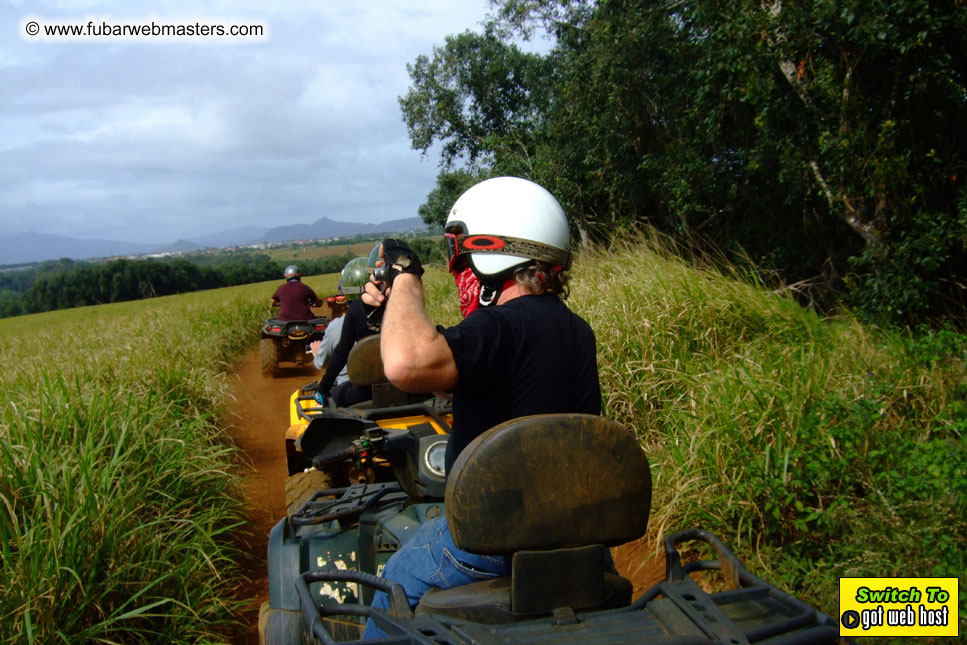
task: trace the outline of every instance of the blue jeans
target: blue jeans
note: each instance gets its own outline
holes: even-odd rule
[[[509,575],[509,557],[470,554],[455,547],[445,516],[424,522],[408,542],[389,559],[382,573],[382,578],[402,584],[411,608],[415,606],[426,591],[434,587],[445,589]],[[363,639],[366,640],[386,636],[368,619]],[[386,592],[376,592],[371,606],[386,609],[390,606]]]

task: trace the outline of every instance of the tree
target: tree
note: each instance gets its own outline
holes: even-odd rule
[[[967,44],[967,9],[958,2],[939,3],[926,1],[876,3],[852,2],[835,6],[815,1],[807,10],[777,0],[766,7],[776,65],[802,105],[815,134],[799,157],[815,178],[814,190],[828,201],[830,212],[844,221],[864,243],[863,251],[852,258],[853,265],[866,274],[857,279],[857,299],[870,311],[901,319],[920,314],[942,313],[945,299],[956,294],[967,279],[967,226],[963,152],[967,143],[967,64],[959,53]]]
[[[491,30],[481,35],[468,31],[456,36],[447,36],[444,47],[435,47],[432,58],[421,56],[407,67],[412,83],[410,90],[399,101],[413,148],[426,153],[435,142],[441,142],[443,166],[449,169],[460,160],[473,165],[482,163],[499,167],[504,159],[526,159],[532,149],[534,129],[547,108],[547,89],[551,70],[546,59],[538,55],[523,52],[513,44],[504,43]]]
[[[687,0],[660,4],[632,1],[504,0],[484,35],[461,34],[411,68],[413,103],[401,102],[413,145],[425,151],[434,140],[443,143],[444,170],[424,216],[438,217],[458,160],[475,174],[518,174],[540,181],[560,198],[574,223],[604,240],[623,228],[651,224],[695,249],[715,247],[780,273],[785,279],[841,289],[872,314],[903,321],[939,314],[959,296],[962,307],[967,276],[967,198],[963,152],[967,147],[967,62],[959,54],[967,45],[967,7],[956,1],[807,2]],[[518,60],[512,40],[540,28],[557,37],[555,48],[546,56]],[[530,74],[503,75],[517,60]]]
[[[462,169],[458,169],[451,171],[442,170],[437,177],[437,184],[428,195],[426,201],[418,209],[418,213],[427,224],[444,225],[453,204],[460,195],[474,184],[486,178],[485,174]]]

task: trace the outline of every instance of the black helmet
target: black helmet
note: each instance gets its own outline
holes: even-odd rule
[[[301,272],[298,266],[294,265],[290,265],[285,268],[284,272],[284,276],[286,280],[290,280],[294,279],[299,280],[301,279]]]

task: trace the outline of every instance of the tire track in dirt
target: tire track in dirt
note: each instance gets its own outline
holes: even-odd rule
[[[658,538],[654,535],[654,531],[649,527],[647,534],[638,540],[624,544],[612,549],[612,553],[616,569],[619,574],[629,579],[633,586],[632,598],[636,599],[644,592],[659,582],[663,580],[665,573],[665,561],[663,555],[656,555],[656,543]]]
[[[245,490],[247,527],[240,545],[248,555],[247,561],[243,563],[252,582],[250,589],[241,590],[240,597],[248,600],[242,618],[247,629],[233,641],[246,644],[258,644],[258,613],[260,605],[268,599],[267,548],[269,530],[285,515],[285,481],[287,473],[284,438],[289,422],[289,398],[296,389],[318,378],[318,372],[311,366],[304,368],[282,368],[280,376],[274,379],[261,376],[258,348],[245,356],[238,368],[230,402],[227,420],[236,443],[244,457]]]

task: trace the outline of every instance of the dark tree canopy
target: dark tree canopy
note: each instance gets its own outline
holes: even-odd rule
[[[0,317],[4,317],[91,305],[133,300],[278,279],[281,283],[285,263],[272,260],[268,255],[257,253],[225,258],[215,261],[211,266],[203,261],[192,261],[182,258],[164,261],[151,259],[136,260],[122,259],[96,263],[78,263],[66,258],[56,263],[48,262],[35,269],[8,273],[0,283]],[[351,252],[299,262],[304,275],[338,272],[353,257]]]
[[[495,4],[496,17],[484,35],[463,33],[409,67],[413,84],[401,104],[414,147],[425,151],[434,142],[442,143],[444,169],[422,215],[436,222],[461,180],[492,174],[518,174],[544,184],[559,197],[576,225],[602,240],[623,229],[651,225],[695,249],[716,248],[780,273],[788,281],[803,281],[825,305],[843,297],[875,316],[903,322],[964,311],[967,276],[967,192],[964,181],[967,144],[967,23],[967,6],[958,1],[896,0],[715,2],[711,0],[650,3],[631,1],[506,0]],[[540,28],[555,37],[555,46],[546,56],[520,53],[513,41]]]
[[[462,160],[470,164],[498,165],[503,157],[529,156],[533,129],[548,109],[548,81],[552,71],[549,61],[536,54],[523,53],[515,45],[502,42],[492,31],[482,35],[469,32],[447,37],[445,46],[434,48],[433,57],[419,56],[415,63],[407,66],[413,84],[410,90],[399,102],[413,147],[425,153],[436,142],[442,143],[443,166],[449,169]]]

